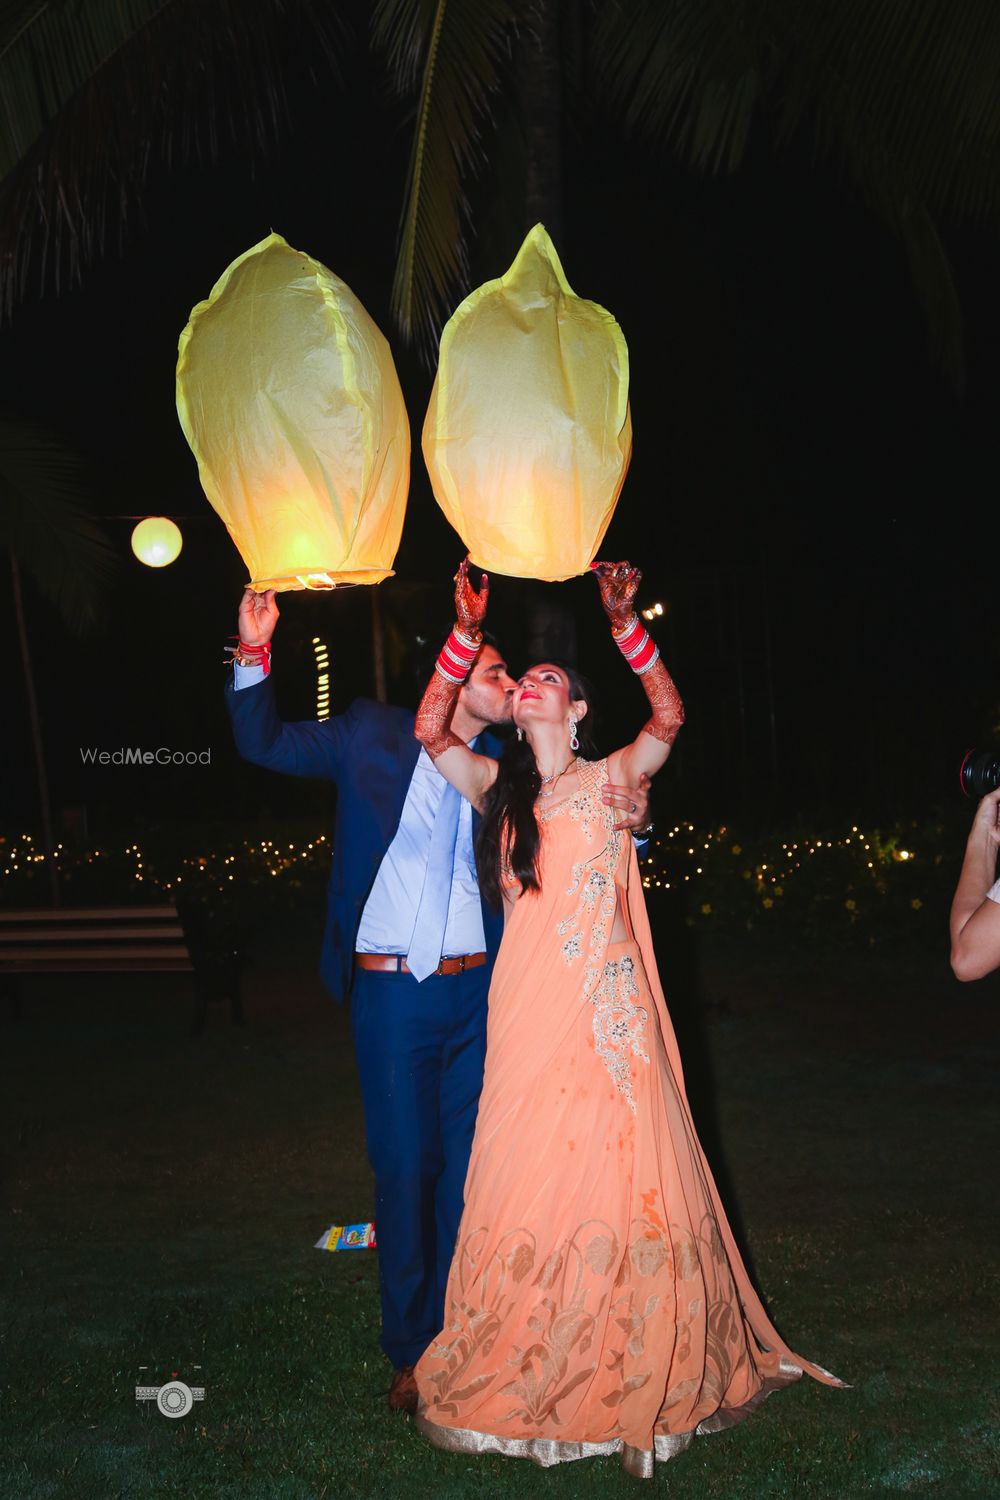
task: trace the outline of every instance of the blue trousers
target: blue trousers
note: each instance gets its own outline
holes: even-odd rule
[[[486,1038],[487,999],[491,964],[459,974],[431,976],[419,984],[411,975],[356,970],[352,990],[352,1028],[363,1101],[368,1154],[375,1179],[375,1213],[382,1315],[381,1347],[395,1367],[414,1364],[444,1324],[444,1295],[464,1200],[464,1187],[483,1078]]]

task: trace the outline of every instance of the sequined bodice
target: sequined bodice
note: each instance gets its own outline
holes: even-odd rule
[[[620,814],[603,803],[601,791],[608,778],[607,759],[591,762],[580,759],[578,763],[579,789],[551,807],[536,809],[540,835],[538,866],[540,889],[516,896],[509,911],[496,971],[496,983],[521,961],[529,962],[534,981],[572,995],[574,1005],[584,1005],[592,1014],[595,1050],[601,1056],[622,1095],[634,1109],[628,1059],[637,1057],[647,1062],[646,1010],[633,1002],[636,991],[633,957],[606,958],[618,904],[618,886],[626,886],[631,841],[628,833],[613,827]],[[504,883],[513,889],[518,883],[509,868],[504,871]]]

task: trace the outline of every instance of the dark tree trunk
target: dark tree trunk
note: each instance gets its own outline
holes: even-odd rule
[[[12,595],[23,670],[37,779],[44,845],[51,902],[53,908],[61,905],[61,899],[55,857],[49,789],[45,764],[42,735],[24,612],[20,572],[16,557],[11,553]]]
[[[564,249],[562,133],[563,85],[560,33],[560,0],[535,0],[523,39],[519,82],[526,152],[525,211],[524,232],[539,221],[546,227],[560,255]],[[530,614],[531,654],[539,658],[554,655],[574,661],[576,656],[576,630],[574,616],[565,605],[550,596],[534,600]]]
[[[378,593],[378,585],[370,585],[371,598],[373,671],[375,699],[381,703],[387,702],[387,690],[385,660],[384,633],[380,599]]]
[[[522,43],[520,86],[526,144],[525,231],[538,221],[544,224],[557,247],[561,249],[563,237],[562,164],[562,95],[563,89],[559,15],[559,0],[536,0]]]

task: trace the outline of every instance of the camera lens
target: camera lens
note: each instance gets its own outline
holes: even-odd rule
[[[971,750],[966,755],[960,767],[960,782],[963,793],[968,797],[978,799],[1000,786],[1000,752]]]

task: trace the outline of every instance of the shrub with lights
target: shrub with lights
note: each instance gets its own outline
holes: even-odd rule
[[[743,834],[727,824],[699,830],[692,822],[680,822],[652,839],[639,866],[654,921],[666,902],[691,926],[720,934],[778,934],[872,944],[925,933],[940,939],[962,850],[958,830],[934,821],[881,831],[853,825],[829,834]],[[212,840],[218,846],[179,856],[149,833],[144,842],[110,843],[75,854],[58,845],[56,856],[65,905],[173,901],[225,926],[236,924],[249,931],[260,917],[313,908],[321,916],[332,850],[328,837]],[[39,838],[24,833],[0,839],[0,886],[6,906],[46,905],[49,896]]]

